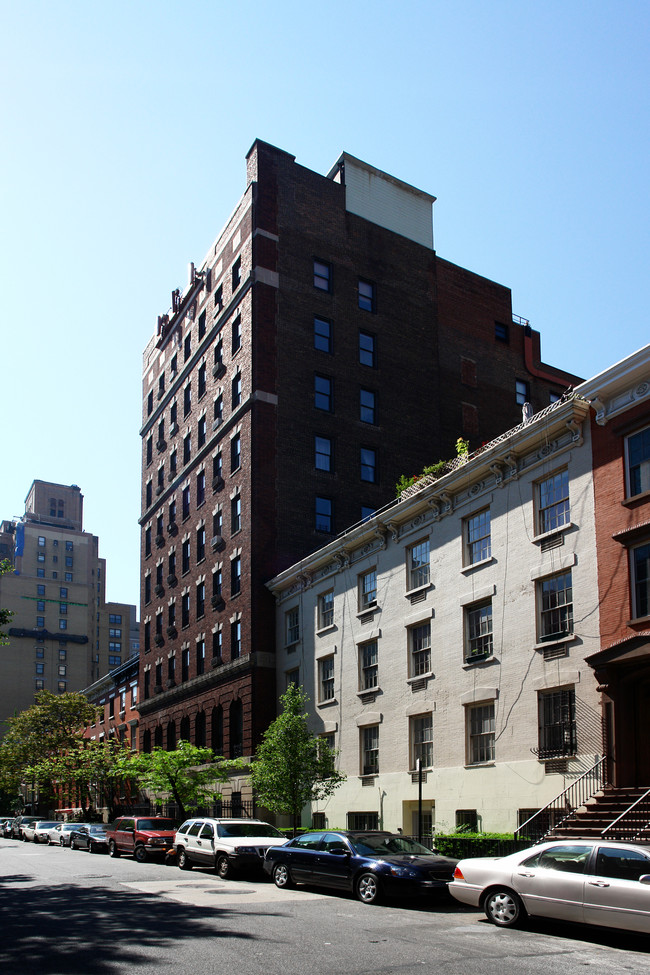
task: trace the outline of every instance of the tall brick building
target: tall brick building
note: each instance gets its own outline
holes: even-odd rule
[[[392,499],[397,478],[454,453],[455,440],[462,434],[473,448],[519,422],[524,401],[538,411],[578,379],[540,362],[539,335],[522,320],[513,320],[509,289],[438,258],[433,246],[432,209],[434,198],[344,153],[326,177],[298,165],[291,155],[257,140],[247,155],[247,188],[202,265],[192,267],[187,288],[173,292],[171,306],[145,350],[143,366],[142,591],[141,747],[172,746],[180,737],[209,745],[229,756],[248,755],[275,712],[274,606],[264,582]]]

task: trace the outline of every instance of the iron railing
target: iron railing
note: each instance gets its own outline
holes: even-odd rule
[[[646,841],[650,838],[650,788],[611,823],[601,831],[601,836],[617,840],[638,840],[642,839]]]
[[[515,838],[525,837],[534,842],[539,842],[551,831],[563,823],[581,806],[603,789],[606,783],[606,767],[607,759],[604,755],[589,769],[573,782],[562,792],[515,830]]]

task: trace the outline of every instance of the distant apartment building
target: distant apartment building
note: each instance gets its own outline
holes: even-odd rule
[[[2,648],[0,671],[0,722],[33,704],[35,692],[45,689],[54,693],[82,690],[99,677],[128,659],[137,649],[139,639],[135,605],[105,601],[106,562],[99,555],[99,538],[83,530],[83,497],[79,487],[34,480],[26,499],[24,516],[3,520],[0,526],[0,557],[9,559],[14,569],[0,578],[0,605],[14,612],[8,628],[9,645]],[[0,723],[0,736],[5,729]]]
[[[142,748],[173,747],[181,736],[230,757],[250,755],[276,711],[274,602],[264,585],[270,578],[377,511],[393,497],[397,479],[454,452],[456,438],[465,436],[473,449],[518,422],[524,402],[539,412],[578,378],[540,362],[539,334],[513,315],[509,289],[439,258],[433,248],[432,196],[344,153],[326,177],[300,166],[290,154],[257,140],[247,155],[246,190],[202,263],[192,266],[187,287],[173,291],[171,310],[162,316],[143,356],[140,733]]]
[[[310,727],[336,749],[348,781],[328,800],[314,805],[307,818],[321,826],[418,831],[420,808],[425,830],[461,827],[511,832],[591,766],[601,749],[600,700],[593,672],[586,660],[599,645],[599,614],[589,409],[587,400],[571,394],[474,453],[465,464],[460,457],[445,474],[420,480],[401,499],[277,576],[268,584],[277,601],[277,690],[280,695],[291,681],[302,685],[310,697]]]

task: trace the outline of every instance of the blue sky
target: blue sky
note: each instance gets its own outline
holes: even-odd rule
[[[436,196],[433,233],[439,255],[512,288],[514,310],[541,332],[544,360],[589,378],[647,343],[648,196],[649,4],[640,1],[404,0],[399,4],[353,0],[316,5],[291,0],[70,2],[0,0],[0,122],[4,146],[0,159],[0,261],[4,419],[0,518],[21,514],[33,478],[79,484],[85,496],[85,529],[100,536],[110,598],[138,603],[141,354],[174,288],[186,284],[188,261],[200,262],[244,189],[245,154],[257,136],[295,154],[299,163],[325,174],[344,150]]]

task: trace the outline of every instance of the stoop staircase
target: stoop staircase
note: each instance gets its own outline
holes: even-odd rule
[[[650,815],[642,801],[650,790],[643,788],[621,788],[607,787],[604,791],[587,800],[584,805],[570,813],[564,820],[545,835],[544,840],[563,839],[576,839],[639,840],[650,843]],[[645,831],[645,837],[637,835]]]

